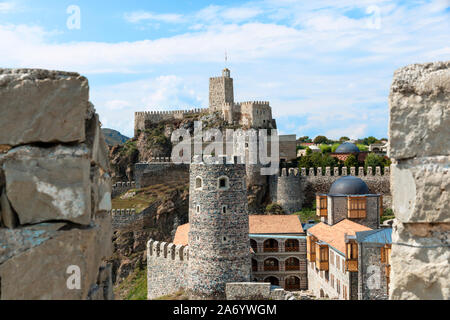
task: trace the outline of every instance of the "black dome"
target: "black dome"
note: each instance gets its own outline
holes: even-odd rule
[[[343,142],[335,151],[335,153],[356,153],[360,152],[359,148],[354,144],[349,142]]]
[[[368,194],[369,190],[367,185],[364,181],[357,177],[353,176],[345,176],[336,180],[331,186],[329,192],[330,195],[336,194],[355,195]]]

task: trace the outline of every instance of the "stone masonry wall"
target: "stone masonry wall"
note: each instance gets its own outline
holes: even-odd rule
[[[149,301],[163,296],[175,293],[180,290],[185,289],[187,284],[187,274],[189,255],[189,247],[176,244],[149,240],[147,244],[147,297]]]
[[[136,185],[136,188],[142,188],[158,184],[167,184],[173,182],[177,182],[181,184],[188,184],[189,178],[189,165],[185,164],[176,164],[168,161],[166,162],[157,162],[139,163],[135,164],[134,177]]]
[[[450,61],[411,65],[400,69],[395,72],[389,98],[390,111],[389,132],[390,144],[388,154],[393,161],[392,167],[391,186],[395,218],[392,237],[390,299],[450,299],[450,170]]]
[[[103,262],[112,255],[112,237],[111,218],[108,212],[111,208],[111,180],[107,148],[100,127],[98,116],[89,100],[88,80],[76,73],[25,69],[0,69],[0,299],[113,299],[111,276],[111,266]]]
[[[384,300],[388,299],[388,294],[386,274],[386,264],[381,262],[381,248],[385,244],[373,243],[367,243],[363,242],[358,244],[358,253],[359,257],[358,262],[358,300]]]

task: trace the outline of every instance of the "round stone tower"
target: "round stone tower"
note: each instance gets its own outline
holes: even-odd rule
[[[282,168],[280,174],[271,177],[271,196],[272,202],[277,203],[284,209],[285,213],[289,214],[297,212],[302,209],[303,197],[303,193],[301,189],[300,176],[297,168],[290,168],[287,170],[286,168]]]
[[[225,283],[230,282],[246,282],[250,281],[251,264],[250,259],[249,230],[249,223],[244,164],[207,164],[202,162],[190,164],[190,182],[189,215],[190,228],[189,235],[189,257],[188,290],[190,297],[196,299],[223,299],[225,295]]]

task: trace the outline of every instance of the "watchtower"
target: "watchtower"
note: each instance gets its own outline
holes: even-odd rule
[[[225,283],[230,282],[250,282],[250,268],[249,222],[245,174],[245,164],[239,164],[216,163],[212,164],[202,163],[194,163],[190,165],[190,186],[189,215],[190,229],[188,238],[189,246],[189,256],[188,291],[191,297],[199,299],[223,299],[225,294]]]
[[[211,112],[222,111],[224,106],[227,104],[232,105],[234,104],[233,78],[230,77],[230,70],[226,68],[222,71],[222,77],[214,77],[210,78],[209,85],[209,108]]]

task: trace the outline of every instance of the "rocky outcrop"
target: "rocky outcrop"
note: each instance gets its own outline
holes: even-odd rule
[[[111,266],[105,262],[112,254],[111,199],[111,178],[106,145],[100,129],[99,119],[92,104],[88,100],[88,84],[87,79],[75,73],[39,70],[0,70],[0,152],[0,299],[112,299]]]
[[[396,218],[393,225],[391,264],[390,299],[450,299],[450,206],[450,170],[450,61],[417,65],[412,65],[396,71],[390,93],[389,156],[393,159],[391,179],[391,188],[393,199],[393,208]]]

